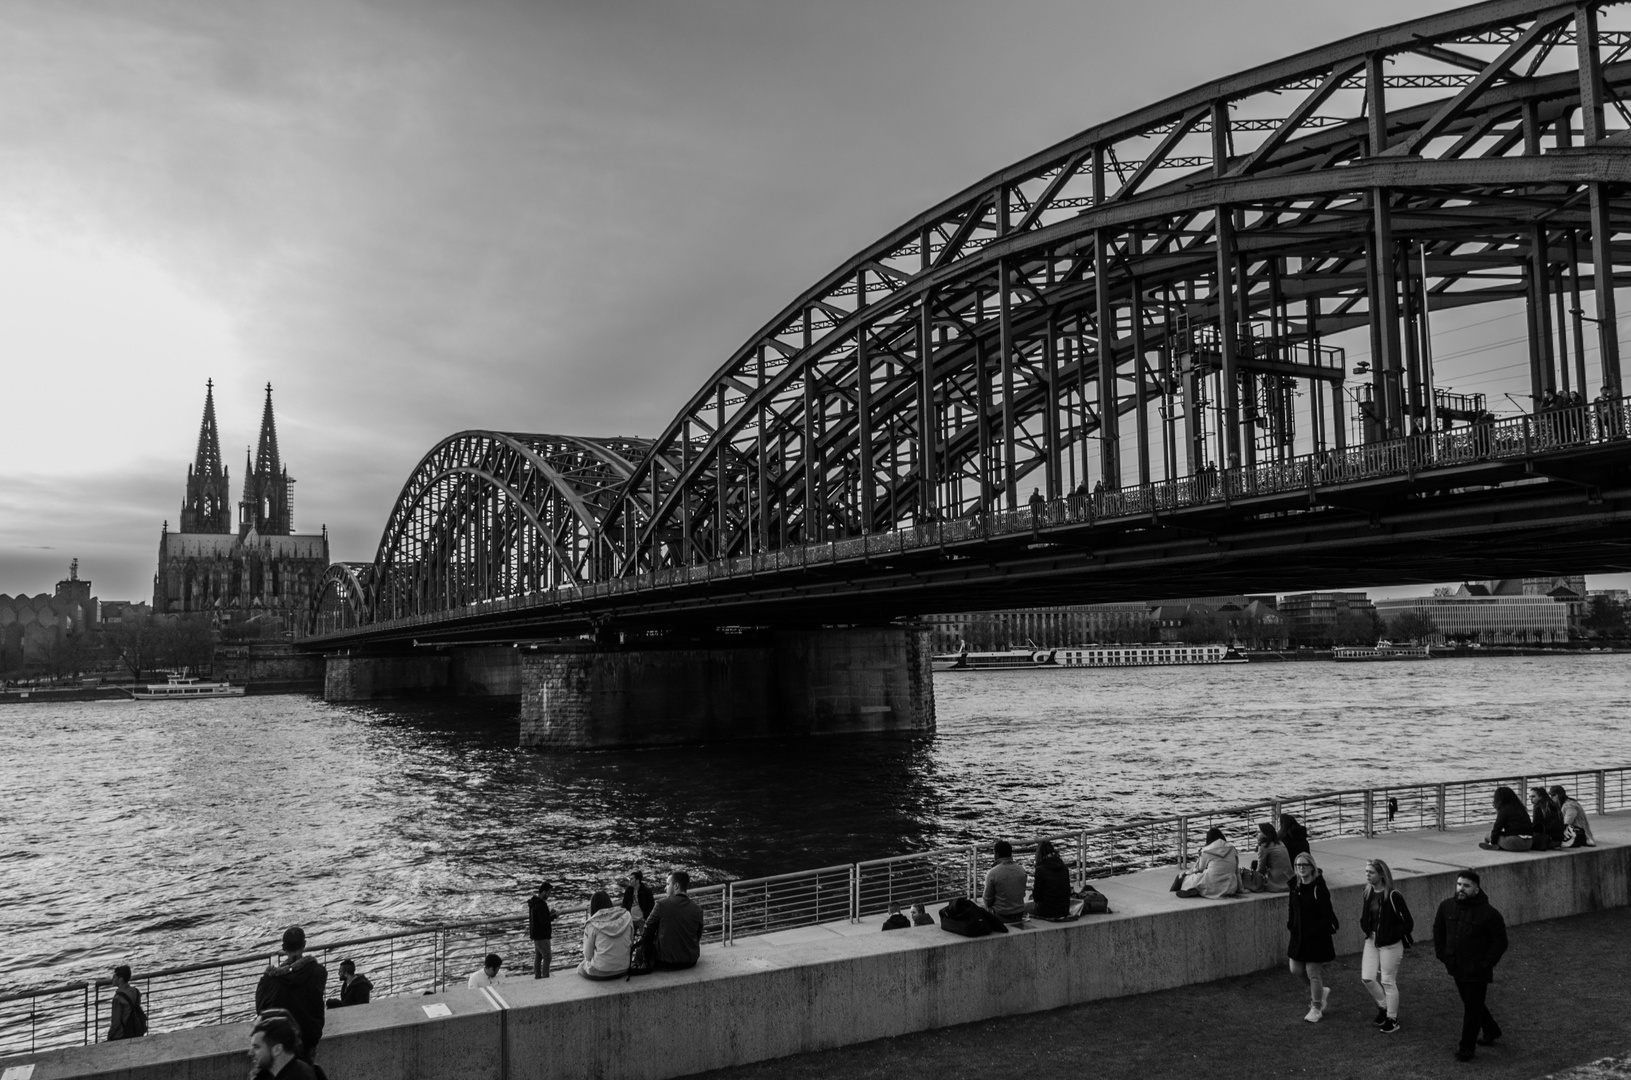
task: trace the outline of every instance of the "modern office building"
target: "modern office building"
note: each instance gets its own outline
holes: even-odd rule
[[[1569,638],[1572,600],[1541,594],[1492,594],[1484,584],[1465,584],[1454,590],[1441,590],[1433,596],[1375,601],[1376,612],[1388,623],[1409,611],[1430,620],[1435,629],[1429,640],[1437,643],[1460,640],[1491,644],[1513,644],[1564,641]]]

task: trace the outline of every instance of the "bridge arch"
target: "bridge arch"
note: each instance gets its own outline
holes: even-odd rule
[[[1436,384],[1425,325],[1434,311],[1514,299],[1529,305],[1532,404],[1559,393],[1621,392],[1612,288],[1627,223],[1631,114],[1604,106],[1631,90],[1631,35],[1598,27],[1600,5],[1493,0],[1361,35],[1228,77],[1104,123],[1002,169],[890,231],[806,290],[741,346],[677,414],[630,477],[604,527],[628,538],[616,571],[624,574],[1018,507],[1032,487],[1046,497],[1261,463],[1473,421],[1483,403]],[[1367,327],[1373,354],[1356,382],[1330,336]],[[1349,408],[1360,410],[1359,431],[1347,432]]]

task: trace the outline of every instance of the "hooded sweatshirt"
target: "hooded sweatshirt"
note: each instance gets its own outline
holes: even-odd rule
[[[1185,878],[1182,888],[1198,890],[1202,897],[1216,899],[1241,894],[1238,851],[1225,840],[1219,839],[1211,842],[1202,848],[1196,863],[1196,870]]]
[[[325,1002],[326,968],[309,955],[303,955],[287,969],[270,968],[263,974],[257,987],[255,999],[257,1013],[278,1007],[287,1010],[295,1020],[307,1055],[314,1051],[321,1037],[325,1020]]]
[[[619,905],[602,909],[589,917],[585,925],[582,950],[584,958],[579,970],[588,975],[619,975],[629,969],[634,917]]]

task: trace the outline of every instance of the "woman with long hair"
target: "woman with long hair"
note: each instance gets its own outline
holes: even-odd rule
[[[1070,915],[1070,881],[1069,870],[1050,841],[1042,840],[1037,845],[1033,876],[1032,898],[1036,917],[1044,919],[1064,919]]]
[[[1533,826],[1522,802],[1511,787],[1503,785],[1495,789],[1492,800],[1492,805],[1496,812],[1496,819],[1487,840],[1480,843],[1480,847],[1487,850],[1528,851],[1533,848]]]
[[[588,919],[585,924],[582,947],[583,959],[577,970],[585,978],[601,981],[625,977],[629,970],[633,931],[633,918],[630,912],[612,902],[607,892],[601,890],[594,893],[590,899]]]
[[[1363,894],[1360,925],[1365,938],[1360,978],[1378,1007],[1373,1022],[1383,1033],[1393,1033],[1399,1029],[1398,1015],[1400,998],[1396,976],[1405,950],[1412,939],[1413,918],[1402,894],[1396,890],[1389,865],[1381,859],[1371,859],[1366,866],[1367,884]]]
[[[1321,1019],[1329,1001],[1330,989],[1323,981],[1323,965],[1335,959],[1333,936],[1339,926],[1332,906],[1330,892],[1309,851],[1296,855],[1294,862],[1295,874],[1288,893],[1289,908],[1287,926],[1289,933],[1288,953],[1290,972],[1308,981],[1311,1006],[1303,1019],[1312,1023]]]
[[[1309,852],[1310,848],[1307,829],[1292,814],[1282,812],[1279,816],[1279,839],[1284,845],[1290,858],[1294,861],[1298,855]]]
[[[1533,832],[1533,850],[1552,850],[1563,846],[1565,826],[1559,807],[1553,801],[1546,788],[1542,786],[1533,786],[1531,790],[1531,817]]]
[[[1253,865],[1254,876],[1252,880],[1253,891],[1276,892],[1288,891],[1293,872],[1292,858],[1281,841],[1273,824],[1266,821],[1259,824],[1255,859]]]
[[[1584,810],[1578,801],[1570,797],[1562,785],[1554,785],[1548,791],[1557,806],[1564,825],[1563,847],[1595,846],[1594,836]]]

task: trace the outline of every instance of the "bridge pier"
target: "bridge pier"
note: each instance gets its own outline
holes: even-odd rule
[[[447,654],[420,652],[404,656],[376,656],[332,655],[325,658],[324,700],[338,702],[365,701],[385,698],[430,696],[443,694],[448,690],[451,659]]]
[[[598,749],[817,734],[934,731],[935,719],[928,631],[915,627],[889,626],[776,632],[736,644],[714,642],[676,646],[608,646],[574,642],[520,649],[521,744],[553,749]]]

